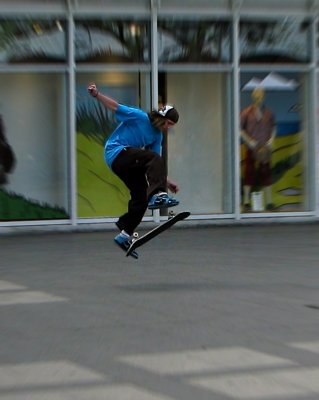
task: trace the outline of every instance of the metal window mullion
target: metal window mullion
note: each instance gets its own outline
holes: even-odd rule
[[[69,128],[69,155],[70,153],[69,167],[70,175],[69,179],[70,183],[70,200],[71,222],[72,226],[77,224],[77,204],[76,197],[77,193],[76,170],[76,138],[75,107],[75,75],[74,52],[74,20],[72,14],[70,10],[68,20],[69,24],[68,37],[68,70],[69,74],[68,87],[69,97],[68,95],[69,103],[69,116],[68,120]]]
[[[174,64],[164,63],[166,64],[162,64],[158,65],[158,70],[160,71],[171,72],[192,72],[196,73],[207,72],[228,72],[232,71],[233,67],[233,64],[226,63],[224,64],[212,64],[214,63],[208,64],[196,64],[192,63],[184,64],[177,64],[179,63]]]
[[[239,26],[239,13],[237,9],[235,9],[233,19],[233,93],[234,99],[233,103],[234,111],[233,121],[234,131],[234,145],[233,149],[234,153],[234,175],[233,179],[234,183],[234,205],[235,219],[238,220],[241,218],[240,207],[241,203],[241,199],[240,170],[240,139],[239,124],[240,102],[240,92],[239,88],[240,84],[239,77],[240,72],[239,63],[239,42],[238,38]]]
[[[158,0],[151,0],[151,67],[152,93],[151,95],[152,109],[158,109],[158,43],[157,39],[158,31]],[[153,218],[154,222],[159,223],[160,221],[160,214],[159,210],[153,210]]]
[[[151,68],[152,67],[148,64],[112,64],[88,64],[82,65],[78,63],[76,67],[76,71],[78,72],[85,73],[89,72],[90,73],[94,73],[117,72],[130,72],[134,73],[143,72],[150,72]]]
[[[310,159],[311,167],[311,173],[309,179],[310,188],[311,188],[309,195],[311,196],[310,201],[310,205],[312,204],[317,218],[319,215],[318,203],[319,197],[318,178],[319,180],[318,171],[319,160],[318,157],[318,147],[319,143],[318,138],[318,118],[317,114],[318,100],[317,98],[318,94],[318,78],[316,70],[317,62],[317,26],[319,21],[318,16],[318,10],[316,6],[314,10],[315,14],[312,20],[311,31],[311,50],[310,48],[311,60],[310,87],[310,115],[311,127],[310,131],[311,137],[310,143],[311,161]]]
[[[151,67],[152,71],[151,75],[152,83],[152,108],[157,108],[158,104],[158,51],[157,32],[158,28],[157,23],[157,0],[151,0]]]

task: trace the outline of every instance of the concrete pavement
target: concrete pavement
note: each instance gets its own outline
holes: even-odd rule
[[[126,257],[113,243],[114,232],[53,233],[1,236],[0,241],[1,250],[0,273],[0,400],[239,400],[319,400],[319,227],[316,223],[256,226],[218,226],[190,228],[174,228],[139,249],[140,257],[138,261]]]

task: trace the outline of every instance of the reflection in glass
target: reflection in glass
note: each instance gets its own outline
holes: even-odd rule
[[[115,21],[103,20],[76,20],[76,26],[75,49],[75,54],[77,62],[91,62],[112,63],[131,62],[140,63],[149,62],[150,58],[149,23],[144,21],[126,20]]]
[[[167,137],[168,159],[168,169],[170,178],[179,183],[181,189],[177,196],[180,202],[181,211],[186,209],[196,214],[228,213],[232,211],[230,180],[230,147],[226,145],[230,140],[232,130],[230,124],[230,115],[231,111],[225,96],[231,78],[225,73],[168,72],[165,80],[166,84],[165,97],[167,102],[175,105],[182,117]]]
[[[226,62],[230,61],[230,24],[226,21],[219,20],[217,21],[208,21],[208,20],[194,21],[159,20],[158,27],[159,61],[163,63],[184,62],[190,63],[207,62]]]
[[[139,107],[146,110],[150,110],[150,73],[119,73],[109,72],[111,73],[78,74],[76,85],[76,129],[77,135],[76,139],[77,161],[77,212],[79,218],[113,217],[123,214],[127,208],[130,195],[126,185],[107,167],[103,156],[105,142],[118,123],[113,112],[109,111],[95,99],[87,94],[87,82],[94,81],[101,92],[109,95],[121,103]]]
[[[266,74],[255,72],[257,73],[243,73],[241,77],[242,83],[240,120],[241,124],[241,168],[242,190],[242,212],[283,212],[306,211],[308,195],[306,185],[306,175],[308,170],[307,143],[308,132],[307,103],[306,79],[300,74],[286,73],[270,73]]]
[[[276,63],[289,63],[293,62],[302,63],[308,62],[310,58],[310,42],[309,38],[310,32],[308,21],[301,21],[295,18],[287,18],[281,20],[253,21],[255,22],[242,20],[240,24],[240,34],[241,62],[265,63],[269,62]]]
[[[0,75],[0,84],[7,101],[2,103],[1,112],[6,134],[6,139],[14,151],[16,163],[14,168],[10,173],[8,182],[0,187],[0,220],[34,220],[65,219],[69,218],[67,155],[69,151],[67,143],[66,120],[66,79],[63,74],[41,73],[5,73]]]
[[[64,62],[66,59],[66,22],[60,19],[55,18],[45,19],[24,19],[2,18],[0,20],[0,62],[9,63],[35,63]]]

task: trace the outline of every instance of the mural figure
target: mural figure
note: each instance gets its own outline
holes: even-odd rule
[[[16,162],[14,153],[5,135],[5,130],[3,120],[0,114],[0,187],[8,183],[8,179],[7,174],[12,173]]]
[[[243,195],[244,211],[251,211],[251,195],[252,189],[259,190],[265,187],[265,192],[266,208],[269,210],[273,209],[271,190],[272,181],[271,172],[271,161],[272,145],[276,135],[275,119],[272,111],[264,105],[265,93],[263,87],[256,87],[252,93],[252,104],[245,108],[240,115],[241,133],[241,137],[246,147],[246,156],[244,161],[243,180]]]

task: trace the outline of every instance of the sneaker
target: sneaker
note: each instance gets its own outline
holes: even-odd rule
[[[153,195],[151,199],[148,204],[148,208],[151,209],[167,208],[179,205],[179,201],[171,197],[167,194],[167,193],[163,192],[158,194]]]
[[[122,231],[114,238],[115,243],[120,246],[123,251],[127,252],[127,251],[132,243],[131,237],[126,233],[126,232]],[[138,259],[138,254],[135,250],[130,254],[133,258]]]

